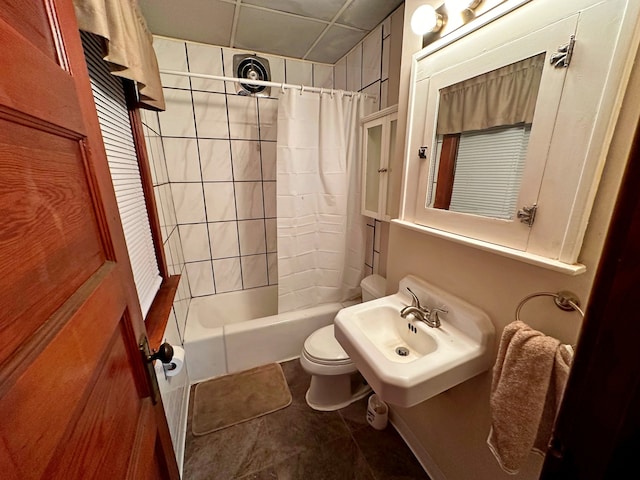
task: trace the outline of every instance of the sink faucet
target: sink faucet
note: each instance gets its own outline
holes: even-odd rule
[[[415,318],[425,323],[432,328],[437,328],[441,326],[441,323],[439,313],[446,313],[448,310],[437,308],[431,309],[421,306],[418,297],[407,287],[408,290],[412,297],[412,305],[406,306],[400,311],[401,318],[406,318],[409,314],[413,314]]]

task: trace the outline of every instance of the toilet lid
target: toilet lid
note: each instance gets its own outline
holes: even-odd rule
[[[334,324],[322,328],[311,334],[304,342],[304,350],[308,357],[319,363],[325,364],[328,362],[332,364],[347,364],[352,362],[348,355],[340,345],[334,336]]]

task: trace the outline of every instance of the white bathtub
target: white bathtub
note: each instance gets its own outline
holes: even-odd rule
[[[191,301],[187,318],[184,345],[188,373],[192,384],[217,376],[244,370],[256,366],[276,361],[285,361],[299,356],[306,338],[315,330],[332,323],[338,311],[345,306],[352,304],[331,303],[299,311],[277,314],[277,285],[260,288],[195,298]]]

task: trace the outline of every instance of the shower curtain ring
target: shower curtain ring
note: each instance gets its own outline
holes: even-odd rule
[[[281,93],[284,94],[285,92],[285,85],[284,81],[281,85]]]
[[[320,90],[320,95],[321,97],[324,92],[324,88],[321,87]]]
[[[302,95],[304,91],[304,85],[300,85],[300,95]]]

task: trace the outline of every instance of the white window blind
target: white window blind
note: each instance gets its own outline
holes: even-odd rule
[[[449,210],[504,219],[512,219],[515,213],[526,156],[531,126],[521,125],[461,134],[457,156],[452,196]]]
[[[108,67],[101,55],[101,46],[97,37],[81,31],[93,94],[119,210],[139,301],[145,318],[162,281],[159,272],[143,190],[141,178],[123,86],[120,79],[110,74]]]

